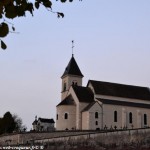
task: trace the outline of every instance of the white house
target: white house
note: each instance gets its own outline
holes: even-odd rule
[[[32,122],[33,128],[33,130],[38,131],[50,131],[55,130],[54,124],[55,124],[54,120],[52,119],[42,118],[38,118],[38,121],[36,116],[35,119],[33,123]]]

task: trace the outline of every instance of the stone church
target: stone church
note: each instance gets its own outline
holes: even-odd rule
[[[81,71],[78,66],[76,61],[73,55],[72,56],[61,78],[62,80],[61,102],[56,106],[57,111],[56,120],[56,130],[91,130],[108,129],[139,128],[145,128],[150,126],[150,89],[146,87],[142,87],[138,86],[113,83],[101,81],[89,80],[86,87],[82,86],[82,78],[84,77]]]

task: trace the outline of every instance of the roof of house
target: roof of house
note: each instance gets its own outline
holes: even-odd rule
[[[64,100],[60,102],[57,106],[64,105],[75,105],[75,103],[71,95],[70,95],[68,96],[64,99]]]
[[[76,95],[78,98],[80,102],[88,102],[89,103],[94,101],[94,95],[90,88],[81,86],[73,85],[75,86],[72,86],[74,91],[76,94]]]
[[[64,76],[69,74],[70,75],[75,75],[83,77],[83,75],[80,70],[73,55],[72,56],[62,76],[63,78]]]
[[[32,124],[33,125],[37,125],[38,120],[37,122],[36,118]]]
[[[38,121],[46,123],[55,123],[53,119],[42,118],[38,118]]]
[[[128,98],[139,99],[146,100],[150,100],[150,92],[149,88],[145,87],[135,86],[131,85],[127,85],[115,83],[105,82],[99,81],[89,80],[88,84],[91,83],[93,87],[96,94],[112,96]]]
[[[97,98],[97,100],[98,100],[104,104],[117,105],[124,106],[133,107],[146,108],[150,108],[150,104],[141,103],[137,103],[124,101],[113,100],[105,99]]]

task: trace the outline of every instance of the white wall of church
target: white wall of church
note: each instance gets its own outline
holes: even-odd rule
[[[115,125],[116,127],[117,125],[117,129],[125,127],[130,128],[140,128],[148,126],[150,126],[150,109],[134,107],[129,107],[114,105],[107,105],[103,104],[103,126],[107,125],[108,129],[110,129],[112,125],[113,129]],[[117,111],[117,122],[114,121],[114,111]],[[144,115],[145,113],[147,120],[146,118],[147,124],[144,124]],[[130,119],[129,114],[130,113],[132,113],[132,117]]]
[[[84,108],[88,105],[90,104],[88,103],[86,103],[80,102],[79,105],[78,104],[76,109],[77,109],[76,119],[77,119],[76,125],[77,129],[81,130],[82,128],[82,112]]]
[[[57,111],[58,119],[56,115],[56,129],[59,130],[64,130],[68,129],[69,130],[76,129],[76,106],[74,105],[60,105],[62,106],[57,106]],[[67,119],[65,119],[65,113],[68,114],[68,115]]]
[[[101,129],[102,127],[102,110],[99,104],[97,103],[96,103],[87,111],[82,113],[82,130],[92,130]]]
[[[86,112],[82,112],[82,130],[89,130],[89,112],[87,110]]]
[[[92,130],[101,129],[102,127],[102,110],[100,106],[98,106],[100,105],[96,103],[94,106],[95,107],[92,107],[89,111],[89,129]],[[95,113],[98,113],[98,117],[94,116],[97,114]]]
[[[82,128],[82,112],[84,108],[88,105],[89,105],[89,103],[79,102],[79,101],[75,93],[74,92],[73,88],[71,87],[68,93],[68,95],[71,94],[76,104],[76,128],[77,130],[81,130]]]

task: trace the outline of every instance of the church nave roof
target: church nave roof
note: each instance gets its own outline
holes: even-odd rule
[[[145,100],[150,100],[150,89],[146,87],[142,87],[138,86],[128,85],[115,83],[105,82],[101,81],[89,80],[87,87],[88,86],[90,82],[91,83],[94,89],[95,93],[95,94],[111,96],[121,97],[128,98],[138,99]]]

